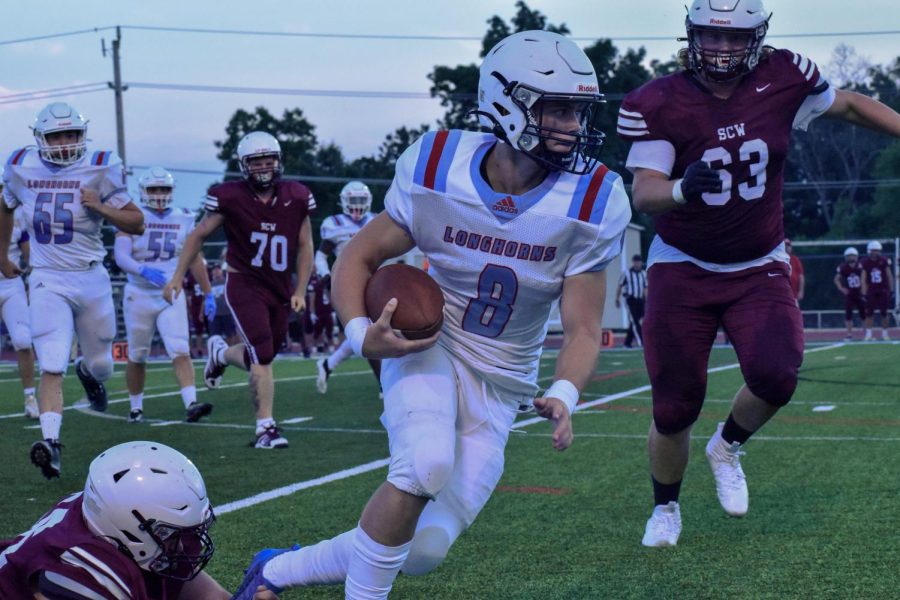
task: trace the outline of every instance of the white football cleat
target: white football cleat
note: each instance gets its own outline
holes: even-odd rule
[[[736,442],[729,444],[722,438],[721,433],[724,423],[719,423],[715,433],[707,444],[705,452],[715,479],[717,494],[720,504],[727,514],[734,517],[744,516],[748,512],[749,496],[744,473],[740,464],[740,444]]]
[[[29,394],[25,397],[24,404],[24,414],[26,418],[33,419],[38,419],[40,415],[39,408],[34,394]]]
[[[318,360],[316,364],[317,368],[317,375],[316,384],[317,390],[320,394],[324,394],[327,392],[328,380],[331,372],[327,363],[328,358],[326,357]]]
[[[681,532],[682,526],[679,503],[671,500],[668,504],[655,506],[652,514],[647,522],[644,536],[641,544],[648,547],[667,547],[676,545]]]
[[[217,389],[220,385],[227,365],[220,363],[217,359],[218,352],[227,350],[228,346],[223,337],[216,335],[211,335],[207,341],[207,361],[204,370],[204,381],[208,389]]]

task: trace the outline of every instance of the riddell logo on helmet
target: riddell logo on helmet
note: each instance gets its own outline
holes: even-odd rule
[[[726,19],[710,18],[710,24],[715,25],[731,25],[732,23],[730,19]]]
[[[577,88],[578,92],[586,92],[593,93],[598,91],[598,86],[591,84],[579,84]]]

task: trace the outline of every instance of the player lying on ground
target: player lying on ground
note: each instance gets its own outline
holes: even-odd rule
[[[215,551],[209,530],[215,520],[202,476],[192,462],[176,450],[156,442],[134,441],[115,446],[98,455],[91,463],[84,490],[62,499],[27,531],[12,539],[0,542],[0,597],[10,600],[100,600],[113,599],[146,600],[227,600],[231,595],[203,570]],[[256,600],[278,600],[273,592],[261,588],[248,595]]]

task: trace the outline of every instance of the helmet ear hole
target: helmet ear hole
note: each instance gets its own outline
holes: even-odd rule
[[[494,102],[493,105],[494,107],[500,115],[504,117],[509,115],[510,113],[506,108],[498,103]]]

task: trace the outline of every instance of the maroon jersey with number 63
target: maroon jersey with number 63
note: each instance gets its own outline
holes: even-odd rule
[[[214,186],[209,190],[205,205],[207,211],[218,213],[224,217],[224,225],[228,247],[226,260],[230,268],[244,275],[254,278],[287,302],[292,294],[291,274],[295,266],[300,229],[305,219],[315,207],[315,200],[307,187],[297,181],[277,180],[275,184],[275,195],[273,201],[267,205],[260,201],[249,184],[244,181],[232,181]]]
[[[726,100],[713,96],[688,72],[680,72],[651,81],[626,96],[620,109],[617,131],[622,139],[633,142],[666,140],[674,147],[675,159],[670,178],[681,178],[688,165],[702,159],[720,172],[723,183],[723,192],[703,194],[703,202],[691,202],[654,218],[657,233],[664,242],[697,259],[718,264],[750,261],[767,255],[784,240],[782,191],[784,166],[793,127],[806,125],[795,123],[798,111],[809,96],[824,93],[829,87],[811,60],[786,50],[776,50],[743,78],[731,97]]]
[[[32,587],[43,572],[50,587],[58,593],[54,597],[77,597],[64,594],[80,592],[83,596],[87,591],[105,599],[128,598],[134,600],[172,600],[178,598],[184,582],[165,578],[141,569],[137,563],[105,539],[95,536],[86,525],[82,513],[82,494],[78,493],[62,500],[33,525],[31,529],[10,540],[0,541],[0,599],[33,599]]]
[[[891,291],[888,285],[888,274],[891,268],[891,262],[885,255],[878,255],[877,257],[867,256],[863,257],[860,261],[861,266],[867,275],[867,293],[871,294],[884,293],[888,293]]]

